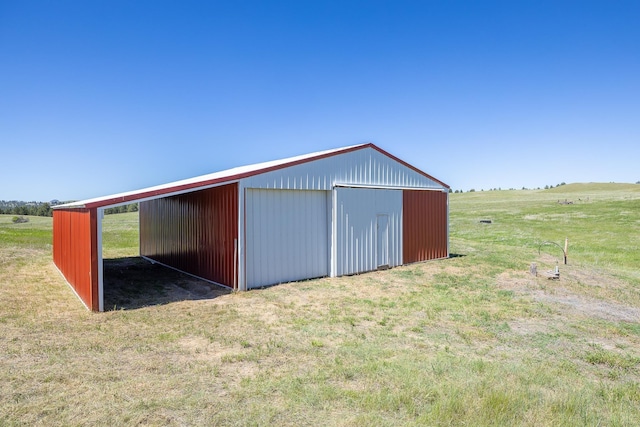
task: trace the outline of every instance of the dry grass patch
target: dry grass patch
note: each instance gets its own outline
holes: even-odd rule
[[[535,278],[525,272],[506,272],[499,275],[496,282],[501,288],[516,292],[521,295],[529,296],[538,301],[562,305],[571,310],[588,317],[595,317],[611,321],[640,322],[640,294],[637,289],[630,287],[618,278],[602,271],[574,265],[560,265],[560,280],[550,280],[544,273]],[[548,257],[538,258],[538,265],[550,271],[554,268]]]

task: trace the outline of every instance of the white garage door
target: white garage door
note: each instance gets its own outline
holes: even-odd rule
[[[263,286],[311,278],[327,276],[329,267],[328,256],[328,191],[323,191],[247,189],[246,202],[246,273],[248,289]]]
[[[354,188],[337,188],[337,208],[335,275],[339,276],[359,273],[402,264],[402,190]]]

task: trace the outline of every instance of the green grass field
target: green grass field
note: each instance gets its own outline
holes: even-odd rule
[[[164,300],[139,308],[89,313],[54,268],[51,257],[51,219],[31,217],[27,224],[13,224],[9,215],[0,218],[0,425],[310,425],[635,426],[640,418],[640,185],[608,184],[570,184],[547,190],[490,191],[450,195],[450,228],[451,258],[350,277],[319,279],[205,299]],[[104,217],[105,257],[134,257],[137,253],[137,215],[132,213]],[[563,266],[561,249],[540,243],[551,241],[562,245],[569,238],[569,264]],[[559,260],[560,281],[543,277]],[[530,263],[536,263],[540,276],[529,275]],[[168,272],[165,281],[183,280]]]

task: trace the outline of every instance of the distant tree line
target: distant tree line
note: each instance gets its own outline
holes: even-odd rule
[[[564,182],[559,183],[561,184],[551,185],[545,185],[544,189],[549,189],[562,186],[567,184]],[[464,193],[464,190],[457,190],[453,191],[452,189],[448,189],[450,193]],[[486,191],[500,191],[504,190],[500,187],[496,188],[492,188]],[[476,190],[472,188],[466,192],[476,192]],[[542,188],[538,187],[536,188],[532,188],[532,190],[542,190],[540,189]],[[523,186],[521,190],[527,190],[529,189]],[[515,190],[515,188],[509,188],[509,190]],[[484,191],[484,189],[482,189],[478,191]],[[640,181],[636,183],[640,184]]]
[[[18,215],[21,216],[25,215],[51,217],[52,215],[52,207],[50,203],[46,202],[33,202],[11,201],[0,200],[0,214]]]
[[[0,200],[0,214],[23,216],[38,216],[49,217],[53,216],[53,206],[62,203],[57,201],[47,202],[35,202],[13,201],[8,201]],[[135,203],[127,205],[105,209],[105,214],[109,214],[131,212],[138,212],[138,204]]]

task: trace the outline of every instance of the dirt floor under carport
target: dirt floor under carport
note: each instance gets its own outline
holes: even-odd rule
[[[104,311],[124,309],[132,309],[155,305],[160,305],[178,301],[212,299],[231,293],[231,289],[200,279],[156,263],[152,263],[141,257],[128,257],[124,258],[105,259],[103,262],[104,274]]]

